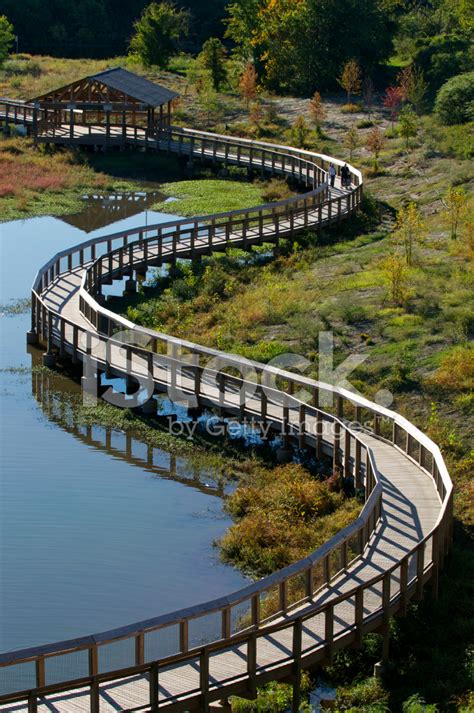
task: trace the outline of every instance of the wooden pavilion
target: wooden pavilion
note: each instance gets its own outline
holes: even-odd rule
[[[75,126],[103,126],[107,136],[111,127],[139,126],[156,130],[168,128],[170,124],[172,103],[179,95],[175,92],[122,68],[117,67],[83,78],[63,87],[56,89],[30,100],[42,117],[40,122],[35,122],[33,134],[53,126],[69,126],[72,137]]]

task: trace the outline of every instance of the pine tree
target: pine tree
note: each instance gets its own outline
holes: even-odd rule
[[[225,66],[226,50],[221,41],[217,38],[209,38],[203,45],[200,57],[203,65],[210,73],[213,86],[216,91],[219,91],[221,84],[225,81],[227,74]]]

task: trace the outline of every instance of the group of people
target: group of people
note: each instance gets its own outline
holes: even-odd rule
[[[341,182],[341,187],[350,189],[351,185],[351,179],[349,167],[345,163],[340,170]],[[329,175],[331,188],[334,188],[335,183],[335,179],[337,175],[336,169],[333,163],[330,163],[329,170]]]

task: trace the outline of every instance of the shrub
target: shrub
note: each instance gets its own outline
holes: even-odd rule
[[[380,681],[374,677],[370,677],[346,688],[342,688],[338,689],[336,703],[343,710],[357,706],[357,710],[369,710],[373,713],[377,711],[387,711],[388,705],[389,694],[383,687]],[[370,708],[365,708],[365,706],[370,706]]]
[[[306,555],[344,526],[356,515],[359,507],[352,499],[345,502],[341,493],[331,491],[328,482],[315,479],[302,465],[291,464],[270,469],[262,469],[253,474],[251,482],[241,486],[227,498],[225,508],[235,521],[219,542],[223,559],[257,576],[264,576],[293,562]]]
[[[468,35],[444,34],[432,37],[419,49],[413,58],[413,63],[423,71],[429,84],[430,94],[432,98],[436,92],[448,79],[471,69],[470,62],[470,41]]]
[[[441,123],[449,125],[452,124],[462,124],[470,121],[474,121],[474,71],[467,73],[458,75],[450,79],[442,86],[437,95],[435,105],[435,111]]]
[[[286,181],[281,179],[273,178],[264,185],[262,192],[262,197],[264,202],[272,202],[290,198],[293,194]]]
[[[362,107],[358,104],[351,103],[347,103],[343,105],[342,105],[341,109],[342,113],[356,113],[360,111],[362,111]]]
[[[428,383],[441,389],[452,390],[456,390],[471,389],[474,382],[474,347],[471,343],[466,345],[458,345],[449,350],[442,359],[439,367],[436,372],[429,377]]]
[[[374,122],[368,119],[364,119],[356,123],[357,128],[362,129],[368,128],[372,128],[374,126]]]
[[[35,77],[39,77],[42,72],[41,66],[38,62],[30,60],[20,60],[16,59],[14,60],[6,60],[3,66],[3,69],[7,77],[14,76],[24,76],[29,75]]]

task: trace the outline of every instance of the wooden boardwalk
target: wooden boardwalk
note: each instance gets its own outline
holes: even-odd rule
[[[106,138],[215,163],[240,165],[269,174],[289,176],[310,190],[286,201],[247,209],[147,226],[95,239],[54,256],[39,272],[33,287],[31,341],[45,342],[49,360],[57,353],[86,363],[86,391],[96,399],[99,373],[145,379],[152,385],[145,407],[153,406],[152,391],[176,393],[194,409],[212,404],[223,415],[252,418],[284,433],[284,440],[332,457],[335,466],[364,494],[365,501],[358,519],[306,559],[223,598],[109,632],[0,655],[0,710],[32,712],[210,710],[211,703],[235,694],[253,697],[257,685],[276,679],[294,682],[293,711],[298,709],[300,669],[329,662],[337,649],[359,644],[363,633],[376,630],[383,634],[383,657],[389,654],[389,616],[404,611],[410,597],[420,598],[429,579],[436,595],[438,575],[451,540],[452,486],[438,447],[404,418],[348,391],[138,327],[106,309],[101,287],[115,279],[141,277],[149,267],[202,256],[234,246],[249,250],[262,242],[278,245],[279,240],[344,219],[356,209],[362,196],[362,176],[351,166],[351,189],[328,188],[326,171],[330,157],[280,146],[172,128],[166,136],[151,137],[135,126]],[[101,140],[101,130],[58,128],[44,141],[81,143]],[[132,345],[117,334],[132,330],[137,341]],[[334,397],[334,407],[319,406],[329,394]]]

